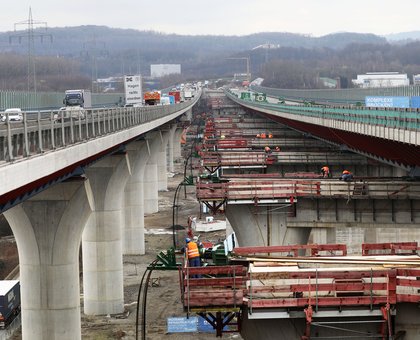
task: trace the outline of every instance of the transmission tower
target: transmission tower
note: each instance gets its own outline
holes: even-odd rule
[[[23,40],[27,40],[28,46],[28,53],[27,76],[27,80],[28,92],[32,90],[36,93],[37,91],[36,72],[34,47],[36,38],[40,39],[41,43],[43,43],[44,39],[47,38],[52,42],[52,35],[46,33],[47,29],[47,22],[33,21],[31,7],[29,7],[29,16],[27,20],[20,22],[14,24],[14,33],[9,36],[9,43],[13,43],[11,42],[16,38],[20,44]],[[20,30],[16,29],[22,25],[26,26],[26,29]]]

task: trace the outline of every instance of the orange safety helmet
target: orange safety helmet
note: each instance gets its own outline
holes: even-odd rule
[[[341,173],[344,174],[350,174],[350,171],[346,170],[345,170]]]

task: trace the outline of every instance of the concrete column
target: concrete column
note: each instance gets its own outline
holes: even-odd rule
[[[167,177],[167,148],[170,135],[169,129],[165,131],[162,131],[161,136],[161,143],[159,146],[157,153],[157,163],[158,183],[158,191],[167,191]]]
[[[139,254],[141,255],[145,253],[144,234],[144,200],[143,181],[147,162],[150,156],[149,149],[147,141],[130,143],[127,147],[130,162],[133,166],[131,176],[127,183],[125,190],[125,201],[124,210],[125,222],[123,234],[123,254]]]
[[[177,128],[174,135],[174,159],[175,161],[181,158],[182,157],[181,152],[181,144],[180,142],[182,134],[184,129],[182,128]]]
[[[148,134],[146,138],[149,142],[150,156],[145,166],[143,180],[144,206],[144,213],[147,214],[158,212],[158,153],[157,155],[161,142],[161,137],[160,133],[152,133]]]
[[[22,325],[22,340],[63,339],[81,339],[80,304],[79,265],[79,248],[83,228],[91,212],[92,198],[89,181],[81,180],[57,184],[23,203],[12,208],[4,213],[12,229],[17,242],[19,253],[21,293]]]
[[[95,201],[95,208],[89,219],[83,234],[83,265],[84,309],[85,314],[92,315],[115,314],[123,312],[124,299],[123,292],[123,276],[122,243],[121,235],[123,222],[122,215],[122,205],[125,186],[129,178],[128,159],[126,155],[112,155],[98,162],[88,169],[87,173],[91,183]]]
[[[174,153],[175,145],[178,141],[179,144],[179,140],[177,141],[176,142],[175,138],[177,127],[177,125],[173,125],[169,131],[168,146],[168,159],[167,157],[168,164],[167,162],[169,172],[174,172],[174,162],[175,158]]]
[[[307,244],[311,228],[287,228],[287,212],[271,212],[272,207],[256,207],[253,205],[228,205],[226,211],[226,215],[236,234],[238,241],[241,246],[260,246],[277,245],[300,244]]]

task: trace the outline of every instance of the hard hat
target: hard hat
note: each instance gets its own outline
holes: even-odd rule
[[[198,240],[198,236],[194,236],[193,239],[193,241],[197,241]]]
[[[188,243],[191,241],[190,238],[186,238],[185,240],[187,244]]]

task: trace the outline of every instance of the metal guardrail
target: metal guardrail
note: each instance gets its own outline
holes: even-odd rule
[[[117,108],[119,107],[84,110],[82,114],[77,114],[68,118],[64,119],[65,112],[56,110],[32,112],[22,112],[23,121],[11,122],[7,118],[5,123],[0,123],[0,162],[9,162],[19,158],[27,157],[86,141],[146,123],[172,114],[192,106],[199,100],[200,94],[192,99],[194,100],[172,105],[141,107]]]
[[[366,89],[357,88],[343,89],[281,89],[252,85],[251,89],[256,92],[266,93],[268,95],[280,98],[285,98],[290,100],[324,102],[349,104],[364,103],[366,96],[420,96],[420,86],[416,86],[386,87]]]
[[[229,98],[238,103],[243,103],[249,106],[260,108],[265,108],[270,110],[302,116],[306,116],[325,119],[331,119],[346,122],[358,123],[410,130],[420,130],[420,111],[416,109],[371,108],[356,108],[341,106],[297,105],[276,104],[250,101],[240,99],[234,94],[227,91],[226,93]]]

